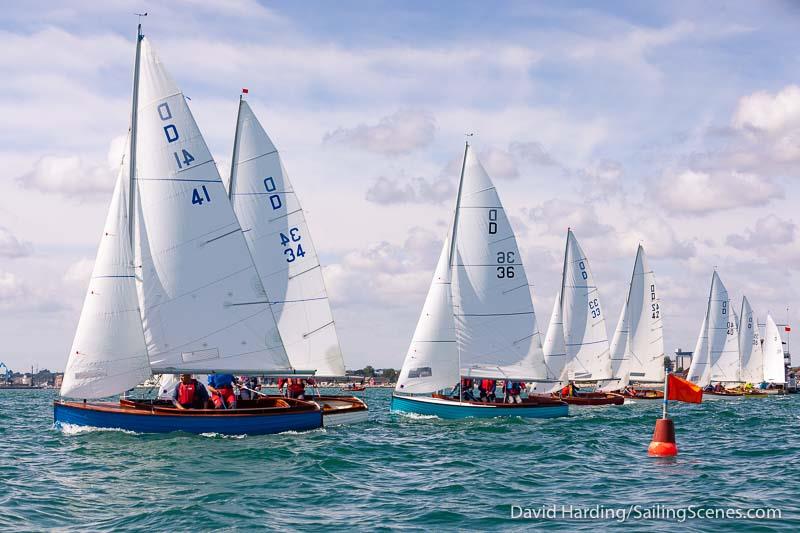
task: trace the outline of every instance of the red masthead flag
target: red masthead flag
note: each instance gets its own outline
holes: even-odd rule
[[[674,400],[692,403],[701,403],[703,394],[701,387],[693,383],[678,377],[673,374],[669,374],[668,379],[668,400]]]
[[[786,325],[785,328],[785,332],[791,332],[791,327],[788,325]]]
[[[243,94],[247,94],[249,93],[249,89],[245,88],[242,88],[242,92]]]

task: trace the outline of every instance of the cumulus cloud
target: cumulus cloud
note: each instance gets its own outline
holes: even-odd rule
[[[531,221],[544,226],[546,231],[542,233],[558,234],[565,233],[568,226],[580,234],[586,236],[599,236],[613,232],[613,227],[604,223],[599,217],[594,205],[586,203],[579,203],[567,200],[553,199],[545,202],[539,206],[528,210],[528,215]]]
[[[656,191],[657,198],[662,205],[672,211],[696,215],[702,215],[717,211],[741,207],[766,205],[770,201],[784,196],[783,190],[770,179],[754,174],[731,171],[710,172],[690,170],[686,170],[679,174],[664,176]]]
[[[384,205],[413,203],[422,204],[438,204],[455,197],[455,184],[452,179],[441,177],[433,179],[427,179],[422,177],[410,178],[388,178],[381,176],[369,187],[366,193],[366,199],[371,202]]]
[[[361,124],[352,128],[339,128],[324,135],[324,142],[337,143],[384,155],[396,156],[409,153],[426,146],[432,142],[436,129],[436,122],[434,116],[427,112],[416,110],[402,110],[382,118],[374,125]]]
[[[536,165],[545,166],[558,166],[558,162],[545,148],[540,142],[513,142],[509,144],[509,152],[519,159]]]
[[[33,248],[30,242],[21,241],[7,228],[0,226],[0,257],[8,258],[10,259],[24,257],[30,255]]]
[[[519,177],[519,171],[513,157],[509,152],[496,148],[491,147],[480,151],[479,159],[488,173],[492,178],[505,179],[515,179]]]
[[[618,241],[621,254],[632,254],[640,242],[643,245],[648,256],[660,258],[687,259],[693,257],[697,251],[695,245],[690,241],[680,239],[671,225],[661,217],[653,212],[646,216],[633,218],[624,225],[628,229],[622,232]]]
[[[782,219],[775,215],[771,214],[765,217],[757,219],[753,228],[748,228],[741,234],[729,234],[726,239],[726,244],[740,250],[760,250],[766,248],[772,248],[776,246],[785,246],[794,243],[797,229],[796,225],[793,221]]]
[[[126,144],[126,136],[118,136],[111,141],[106,161],[97,161],[77,155],[65,156],[46,155],[40,158],[35,164],[33,170],[17,178],[18,184],[24,188],[50,194],[56,194],[78,200],[107,199],[109,192],[113,189],[115,177],[123,161],[122,155]]]
[[[800,125],[800,88],[796,85],[790,85],[773,95],[765,91],[759,91],[743,97],[739,101],[733,119],[733,126],[738,129],[751,129],[774,133],[788,128]]]
[[[64,282],[83,288],[87,285],[93,269],[94,263],[94,259],[82,258],[69,266],[62,278]]]
[[[34,288],[13,274],[9,272],[0,271],[0,310],[17,312],[22,311],[27,311],[50,312],[62,310],[63,306],[51,298],[42,291]]]

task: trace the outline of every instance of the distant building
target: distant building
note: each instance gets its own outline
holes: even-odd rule
[[[689,351],[684,351],[680,348],[675,349],[675,368],[677,372],[683,371],[688,369],[691,363],[693,352]]]

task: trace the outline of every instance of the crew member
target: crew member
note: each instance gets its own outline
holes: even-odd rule
[[[461,384],[462,394],[462,400],[471,401],[475,400],[473,392],[474,383],[471,378],[462,378]]]
[[[505,388],[506,394],[506,399],[507,403],[522,403],[521,394],[522,389],[525,385],[523,383],[516,381],[506,380]]]
[[[173,395],[173,403],[177,409],[204,409],[209,398],[208,392],[205,387],[190,374],[182,374],[180,383],[175,388]]]
[[[233,386],[236,378],[231,374],[219,374],[213,373],[208,375],[208,389],[211,394],[211,398],[214,404],[216,409],[232,409],[236,407],[236,399]]]
[[[289,398],[304,400],[305,398],[305,380],[298,378],[287,378],[287,394]]]

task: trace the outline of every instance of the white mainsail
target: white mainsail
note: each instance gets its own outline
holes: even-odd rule
[[[712,280],[712,285],[708,326],[709,330],[709,343],[711,370],[711,381],[718,382],[740,382],[739,371],[740,366],[738,324],[738,319],[731,303],[728,292],[715,270]]]
[[[467,145],[454,223],[453,235],[455,240],[451,259],[453,304],[457,338],[463,374],[476,377],[488,375],[492,368],[498,368],[498,377],[529,380],[546,379],[543,354],[528,282],[514,233],[494,185],[473,151]]]
[[[741,373],[740,377],[743,382],[750,383],[761,383],[763,376],[763,354],[759,330],[756,317],[750,304],[747,298],[743,296],[739,330],[739,346],[741,357]]]
[[[764,344],[763,347],[764,354],[763,381],[768,383],[783,384],[786,382],[786,376],[784,359],[783,344],[778,328],[772,316],[768,313],[766,323]]]
[[[620,315],[610,346],[610,354],[612,365],[612,373],[617,379],[619,386],[623,387],[628,384],[628,380],[622,376],[620,371],[626,356],[626,351],[628,339],[628,298],[624,303]]]
[[[148,40],[143,37],[141,48],[136,149],[134,254],[136,267],[140,268],[137,285],[147,348],[152,369],[157,372],[247,372],[290,371],[290,365],[269,303],[241,229],[211,155],[182,94],[154,52]]]
[[[708,324],[708,307],[702,323],[696,344],[693,353],[687,377],[688,380],[702,387],[709,385],[711,376],[709,359]]]
[[[127,390],[148,378],[151,374],[139,311],[129,237],[126,192],[128,177],[123,165],[117,180],[71,350],[60,391],[61,396],[92,399],[110,396]]]
[[[450,290],[450,239],[446,238],[444,243],[428,293],[415,331],[401,370],[396,386],[397,391],[412,393],[429,393],[454,386],[459,381],[459,362],[451,295]]]
[[[320,263],[299,201],[276,148],[245,100],[241,98],[240,103],[229,190],[230,198],[253,256],[255,264],[278,322],[279,331],[290,361],[295,368],[314,369],[317,376],[345,376],[345,370],[343,358],[325,286]]]
[[[560,381],[577,380],[592,381],[612,379],[612,367],[603,309],[600,304],[598,292],[586,257],[570,229],[568,229],[562,284],[561,302],[566,353],[566,363],[560,375]]]
[[[637,254],[627,297],[620,320],[623,330],[618,329],[624,337],[624,355],[614,375],[623,380],[623,384],[630,382],[663,382],[665,374],[663,332],[661,303],[658,295],[654,273],[649,267],[643,247],[640,245],[637,250]],[[615,349],[619,351],[619,346],[615,346],[617,333],[612,344],[611,354],[613,364]]]

